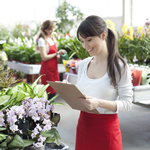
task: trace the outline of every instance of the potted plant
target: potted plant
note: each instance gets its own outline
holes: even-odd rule
[[[44,150],[44,145],[47,143],[45,142],[50,143],[54,142],[58,145],[60,145],[61,140],[58,132],[55,128],[51,128],[53,127],[53,123],[50,119],[48,112],[53,110],[54,108],[53,104],[49,101],[44,98],[42,98],[34,97],[33,99],[29,98],[26,98],[26,99],[22,101],[22,105],[17,106],[13,106],[8,109],[4,109],[4,110],[0,112],[1,116],[0,120],[2,120],[0,124],[3,128],[2,127],[3,132],[0,134],[5,136],[7,138],[1,143],[0,147],[1,146],[11,149],[16,148],[22,148],[27,147],[24,149],[30,149],[30,147],[43,147],[43,150]],[[8,140],[8,138],[10,138],[13,140]],[[5,134],[1,134],[5,132]]]
[[[3,61],[1,61],[0,64],[0,90],[4,88],[7,88],[14,84],[18,82],[19,81],[14,78],[14,73],[10,72],[12,71],[6,67],[6,64],[5,66]]]
[[[118,33],[118,48],[121,55],[127,59],[128,63],[134,63],[133,60],[135,56],[136,58],[136,64],[137,62],[140,66],[141,65],[145,64],[146,59],[149,57],[150,50],[150,46],[149,42],[150,42],[149,36],[146,35],[148,34],[144,31],[142,26],[140,26],[136,29],[138,30],[133,30],[132,26],[131,26],[128,28],[124,22],[124,24],[122,29],[122,33]]]
[[[65,146],[61,141],[59,134],[56,129],[55,127],[58,123],[60,119],[60,114],[54,113],[53,110],[53,105],[59,104],[63,105],[60,103],[53,102],[54,100],[58,95],[57,95],[49,101],[47,99],[48,97],[46,91],[45,91],[49,85],[37,85],[38,80],[42,77],[40,76],[30,87],[27,83],[21,82],[14,86],[10,88],[1,90],[0,97],[0,111],[1,115],[0,122],[1,127],[0,130],[0,147],[7,149],[11,147],[17,149],[26,147],[31,146],[31,147],[35,146],[42,146],[42,144],[50,143],[62,146],[63,147]],[[38,140],[44,140],[44,141],[41,145]],[[48,144],[47,146],[49,147],[52,146]]]
[[[26,82],[25,73],[18,71],[16,71],[15,74],[16,79],[19,79],[18,83],[19,82],[23,82],[21,81]]]

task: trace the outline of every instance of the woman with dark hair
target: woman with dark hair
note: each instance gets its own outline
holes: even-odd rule
[[[65,53],[65,50],[59,50],[57,53],[56,41],[54,37],[53,33],[55,26],[55,24],[50,20],[46,20],[46,22],[45,20],[41,26],[39,33],[36,40],[36,49],[40,51],[41,57],[42,57],[41,68],[40,74],[44,76],[41,77],[41,83],[45,85],[47,84],[47,81],[59,81],[59,74],[57,64],[57,57],[61,57],[59,56]],[[50,86],[46,90],[48,94],[48,99],[50,99],[54,96],[56,95],[56,91]]]
[[[85,98],[80,98],[79,100],[89,111],[96,109],[98,112],[98,114],[90,113],[81,111],[77,126],[76,141],[75,150],[122,150],[122,140],[118,117],[118,112],[123,111],[129,111],[132,106],[132,94],[133,96],[131,77],[131,73],[128,65],[120,55],[117,49],[117,43],[115,35],[112,30],[107,28],[105,21],[99,16],[88,16],[79,26],[77,32],[77,39],[81,42],[83,47],[88,51],[91,57],[89,57],[81,61],[78,74],[77,85],[81,92],[85,94]]]

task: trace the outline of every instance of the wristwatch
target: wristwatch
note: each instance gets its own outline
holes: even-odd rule
[[[58,56],[58,52],[56,52],[56,56]]]

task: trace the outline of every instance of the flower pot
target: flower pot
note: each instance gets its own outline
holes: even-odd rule
[[[46,143],[45,150],[69,150],[69,146],[64,143],[61,142],[61,144],[59,146],[54,143]]]
[[[27,79],[27,82],[31,83],[35,81],[35,79],[34,74],[28,74],[26,75]]]
[[[22,149],[24,150],[45,150],[45,145],[41,147],[37,147],[29,146]]]

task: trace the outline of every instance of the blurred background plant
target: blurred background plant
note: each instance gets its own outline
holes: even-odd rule
[[[5,65],[3,60],[0,60],[0,90],[6,88],[8,88],[12,85],[19,81],[18,79],[17,81],[14,77],[14,73]]]
[[[14,38],[18,39],[19,37],[22,38],[27,37],[29,39],[33,39],[34,37],[38,32],[40,28],[41,24],[42,23],[37,22],[39,23],[34,23],[34,25],[28,26],[30,25],[20,23],[15,25],[15,26],[12,30],[12,34],[13,38]]]
[[[115,34],[115,27],[114,23],[110,20],[106,20],[106,22],[107,28],[111,29]]]
[[[2,46],[5,42],[9,41],[8,40],[11,36],[11,34],[7,27],[1,24],[0,25],[0,50],[4,49],[3,48]]]
[[[135,62],[141,65],[144,64],[145,64],[146,60],[150,57],[150,37],[148,36],[148,32],[144,32],[143,27],[144,26],[140,26],[136,29],[134,31],[132,26],[131,26],[128,28],[126,24],[127,23],[124,23],[122,29],[122,33],[119,33],[118,31],[118,48],[121,55],[123,57],[127,59],[128,63],[135,63]]]
[[[56,21],[56,28],[57,26],[56,31],[57,33],[61,33],[64,34],[69,33],[73,26],[76,25],[77,22],[83,20],[84,15],[83,14],[80,9],[75,6],[74,6],[69,3],[65,1],[60,5],[59,6],[58,8],[57,6],[56,13],[56,19],[58,19],[58,21]],[[71,18],[73,17],[73,19],[69,19]]]
[[[21,37],[23,38],[18,37],[20,38],[14,40],[10,39],[8,43],[3,44],[3,49],[5,53],[6,53],[9,60],[13,60],[18,61],[23,63],[27,63],[31,64],[40,63],[42,58],[41,58],[40,54],[36,54],[35,48],[35,44],[33,40],[31,39],[26,38],[28,37]]]
[[[58,50],[61,49],[65,49],[67,51],[69,59],[73,58],[76,59],[82,59],[86,58],[90,56],[88,52],[83,48],[81,43],[82,42],[78,41],[77,37],[72,38],[74,37],[67,38],[65,37],[61,37],[61,38],[57,40],[59,44],[58,46]]]

